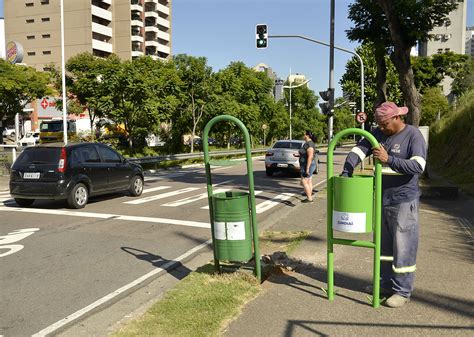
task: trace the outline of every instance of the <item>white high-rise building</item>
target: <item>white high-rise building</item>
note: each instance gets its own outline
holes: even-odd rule
[[[113,53],[124,59],[129,59],[140,56],[149,55],[156,59],[169,59],[171,55],[171,0],[69,0],[64,2],[64,16],[65,56],[66,60],[79,53],[88,52],[100,57],[106,57]],[[60,25],[61,13],[59,0],[4,0],[5,36],[7,42],[15,41],[21,44],[24,50],[24,57],[23,62],[39,70],[43,70],[51,64],[61,64]]]
[[[463,0],[455,0],[459,3],[458,8],[450,13],[444,25],[439,27],[435,27],[430,33],[434,36],[431,40],[419,43],[419,56],[424,57],[430,56],[436,54],[440,54],[448,52],[453,52],[457,54],[465,54],[466,39],[467,1]],[[445,77],[442,82],[443,91],[444,95],[449,96],[451,92],[451,86],[453,79],[449,77]]]
[[[474,57],[474,26],[470,27],[467,27],[466,32],[466,38],[465,49],[465,53],[471,56],[472,57]]]
[[[4,19],[0,17],[0,58],[5,58],[6,51],[4,50],[6,49],[5,38]]]

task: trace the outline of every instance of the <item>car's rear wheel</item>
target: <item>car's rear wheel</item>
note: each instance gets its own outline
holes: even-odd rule
[[[77,183],[73,188],[70,193],[68,197],[68,203],[69,207],[76,209],[84,208],[87,205],[89,193],[87,188],[84,184],[80,183]]]
[[[18,206],[23,207],[27,207],[32,205],[35,200],[33,199],[15,198],[14,199]]]
[[[270,168],[266,168],[266,175],[271,177],[272,176],[273,176],[274,171]]]
[[[138,175],[137,175],[132,178],[129,189],[129,193],[133,196],[139,196],[142,194],[143,190],[144,183],[142,177]]]

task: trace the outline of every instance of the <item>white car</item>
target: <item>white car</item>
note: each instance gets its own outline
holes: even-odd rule
[[[273,176],[273,172],[282,171],[291,172],[299,174],[300,172],[300,168],[299,159],[300,155],[299,151],[306,142],[302,140],[278,140],[272,147],[266,151],[265,158],[265,167],[267,176]],[[318,160],[317,153],[320,151],[316,150],[315,156],[316,164],[315,173],[318,174]]]
[[[3,132],[3,137],[9,137],[13,138],[15,135],[15,128],[6,127]]]
[[[27,132],[25,136],[20,140],[18,142],[18,146],[24,146],[22,147],[30,146],[34,146],[38,144],[39,144],[40,138],[40,133],[38,132]]]

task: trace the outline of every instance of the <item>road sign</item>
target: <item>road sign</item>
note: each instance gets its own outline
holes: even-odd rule
[[[356,121],[361,124],[365,123],[367,120],[367,114],[364,112],[360,112],[356,114]]]

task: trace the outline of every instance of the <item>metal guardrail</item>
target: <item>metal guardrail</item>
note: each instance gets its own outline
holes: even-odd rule
[[[165,161],[176,160],[196,159],[200,158],[204,159],[204,155],[203,151],[198,153],[171,154],[170,155],[154,156],[139,158],[129,158],[130,161],[141,164],[148,163],[157,163]],[[219,151],[209,152],[210,157],[225,156],[234,155],[245,154],[245,150],[242,150],[237,150]],[[257,149],[251,151],[252,154],[261,153],[266,152],[267,148]]]

